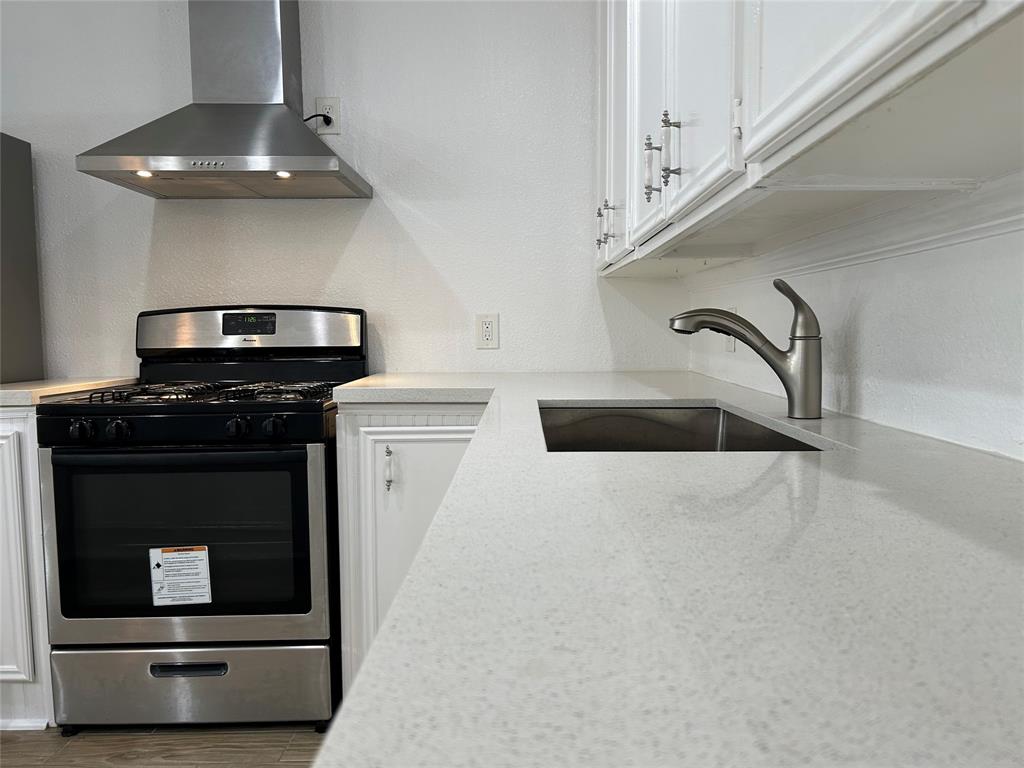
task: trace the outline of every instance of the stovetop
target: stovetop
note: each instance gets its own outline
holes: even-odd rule
[[[48,401],[47,405],[99,405],[108,407],[150,405],[264,403],[269,407],[284,403],[321,403],[329,401],[335,384],[323,382],[265,382],[179,382],[122,386],[95,390]]]
[[[39,444],[46,447],[103,448],[126,448],[162,445],[244,445],[321,442],[333,435],[335,406],[332,400],[333,383],[264,381],[258,382],[219,381],[154,383],[104,388],[45,401],[36,408]]]

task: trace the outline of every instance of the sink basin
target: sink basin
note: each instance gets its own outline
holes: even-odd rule
[[[820,449],[718,407],[566,407],[541,405],[539,410],[548,452],[621,451],[815,451]]]

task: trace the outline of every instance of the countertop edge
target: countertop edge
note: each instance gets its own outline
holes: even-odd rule
[[[46,398],[96,388],[134,384],[138,381],[137,376],[85,378],[51,379],[0,384],[0,407],[24,407],[37,405]]]

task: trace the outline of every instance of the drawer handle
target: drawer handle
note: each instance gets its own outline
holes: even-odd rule
[[[149,670],[152,677],[157,678],[202,677],[225,676],[228,671],[228,664],[224,662],[172,662],[170,663],[155,663],[150,665]]]
[[[393,469],[392,458],[393,452],[389,445],[386,445],[385,452],[385,460],[383,472],[386,492],[390,492],[394,481],[393,478]]]

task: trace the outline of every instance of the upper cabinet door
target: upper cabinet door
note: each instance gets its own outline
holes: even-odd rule
[[[603,263],[613,263],[632,249],[627,217],[631,146],[629,134],[628,85],[628,0],[608,0],[606,7],[606,42],[602,76],[603,89],[604,125],[603,160],[605,174],[603,194],[604,198],[598,202],[601,217],[598,234],[599,252]]]
[[[629,125],[630,149],[628,154],[630,186],[628,203],[631,238],[634,244],[639,244],[662,227],[665,221],[665,202],[662,198],[660,137],[662,112],[667,108],[666,63],[668,0],[628,0],[629,28]]]
[[[743,4],[744,90],[744,157],[750,161],[760,161],[815,124],[913,52],[980,5],[979,0],[745,0]]]
[[[743,172],[741,134],[738,123],[741,92],[738,36],[741,31],[742,12],[738,1],[722,0],[715,2],[677,0],[669,3],[668,76],[669,99],[660,142],[669,152],[663,151],[663,178],[668,218],[673,219],[693,204],[709,196]]]

